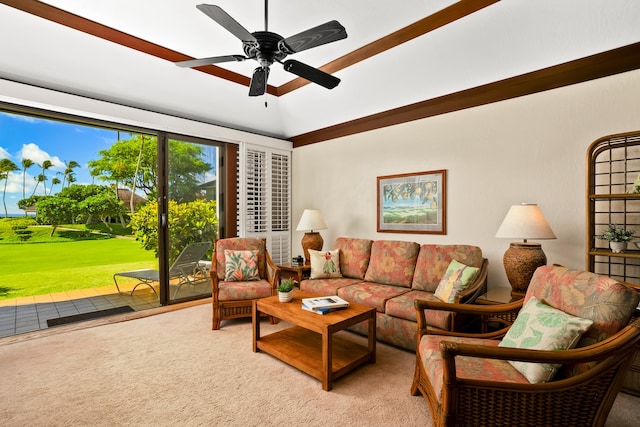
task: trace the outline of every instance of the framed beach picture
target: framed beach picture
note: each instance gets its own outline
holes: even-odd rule
[[[446,170],[429,171],[377,177],[377,197],[378,201],[377,214],[377,232],[446,234]]]

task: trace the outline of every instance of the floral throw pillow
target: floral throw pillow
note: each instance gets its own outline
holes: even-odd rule
[[[258,261],[258,251],[256,250],[252,251],[248,250],[243,251],[225,250],[225,281],[250,281],[259,280]]]
[[[342,277],[339,266],[339,249],[323,252],[310,249],[309,252],[311,268],[310,279],[321,279]]]
[[[444,302],[453,303],[458,292],[464,290],[473,280],[476,276],[479,270],[479,268],[467,266],[455,260],[452,259],[434,294],[438,298]]]
[[[499,345],[501,347],[546,350],[565,350],[575,347],[580,338],[589,328],[593,324],[592,320],[573,316],[545,304],[532,296],[522,308],[513,324]],[[508,361],[532,383],[539,383],[549,381],[553,377],[560,366],[559,364],[550,364],[515,361]]]

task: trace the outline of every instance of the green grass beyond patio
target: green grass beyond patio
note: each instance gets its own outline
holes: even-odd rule
[[[50,243],[0,244],[0,258],[2,266],[0,270],[0,300],[81,289],[107,286],[113,284],[113,274],[122,271],[144,268],[157,268],[157,261],[153,252],[144,250],[140,247],[140,243],[132,239],[111,238],[98,240],[86,240]]]

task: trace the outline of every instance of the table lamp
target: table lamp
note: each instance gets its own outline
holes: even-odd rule
[[[512,297],[523,297],[533,274],[538,267],[546,265],[547,260],[540,243],[528,242],[528,239],[556,239],[555,235],[548,224],[537,204],[524,203],[520,205],[513,205],[507,213],[495,236],[499,238],[516,238],[523,239],[523,242],[513,242],[504,254],[503,261],[507,277],[512,289]]]
[[[322,250],[323,242],[322,236],[316,230],[322,230],[328,228],[322,217],[321,213],[317,210],[309,209],[305,209],[297,226],[296,231],[306,231],[301,241],[302,246],[305,258],[305,263],[309,265],[310,261],[309,249],[318,250],[318,251]]]

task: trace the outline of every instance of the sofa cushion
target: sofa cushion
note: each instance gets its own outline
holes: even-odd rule
[[[398,286],[410,288],[416,266],[416,261],[420,247],[417,243],[404,241],[380,240],[372,242],[371,256],[368,268],[365,277],[365,281],[388,285]]]
[[[449,265],[434,294],[441,300],[445,302],[451,303],[455,302],[457,293],[464,290],[473,280],[476,276],[479,270],[479,268],[468,266],[453,259]]]
[[[334,278],[342,277],[339,267],[339,254],[340,250],[336,249],[332,251],[320,251],[309,249],[311,271],[310,276],[311,279]]]
[[[390,299],[409,291],[409,289],[401,287],[365,282],[364,283],[356,284],[349,286],[338,288],[337,295],[346,300],[352,302],[366,305],[370,307],[374,307],[378,312],[385,313],[385,303]]]
[[[430,301],[440,301],[433,293],[422,291],[413,290],[388,300],[386,304],[385,314],[390,316],[410,320],[417,323],[416,310],[413,302],[418,299]],[[440,310],[425,310],[425,318],[427,325],[442,329],[451,330],[451,320],[452,316],[451,312]]]
[[[574,347],[584,332],[592,325],[593,321],[570,315],[541,302],[532,296],[523,306],[513,324],[498,346],[503,347],[543,350],[566,350]],[[553,377],[561,364],[537,363],[518,361],[509,361],[517,369],[532,383],[548,382]]]
[[[343,277],[360,279],[364,279],[369,263],[373,240],[353,238],[340,237],[336,239],[334,247],[340,250],[340,270]]]
[[[480,247],[469,245],[441,245],[425,244],[420,247],[420,251],[416,263],[416,268],[411,287],[416,290],[420,290],[434,292],[445,273],[450,263],[454,259],[463,264],[474,267],[481,267],[483,262],[483,256]]]
[[[346,286],[362,283],[361,279],[346,278],[342,277],[343,278],[323,279],[309,279],[303,280],[300,284],[300,289],[306,291],[325,296],[332,295],[337,295],[338,288],[339,289]]]
[[[443,383],[443,361],[440,349],[440,342],[445,341],[490,346],[497,346],[500,341],[496,340],[432,335],[423,335],[420,341],[418,352],[418,357],[440,402]],[[457,356],[456,361],[456,376],[465,379],[475,379],[487,381],[494,381],[524,384],[529,383],[527,379],[507,361],[495,359],[464,356]]]
[[[219,282],[218,300],[221,301],[249,300],[257,299],[271,296],[273,293],[272,285],[266,280],[258,280],[256,281],[230,281]]]

